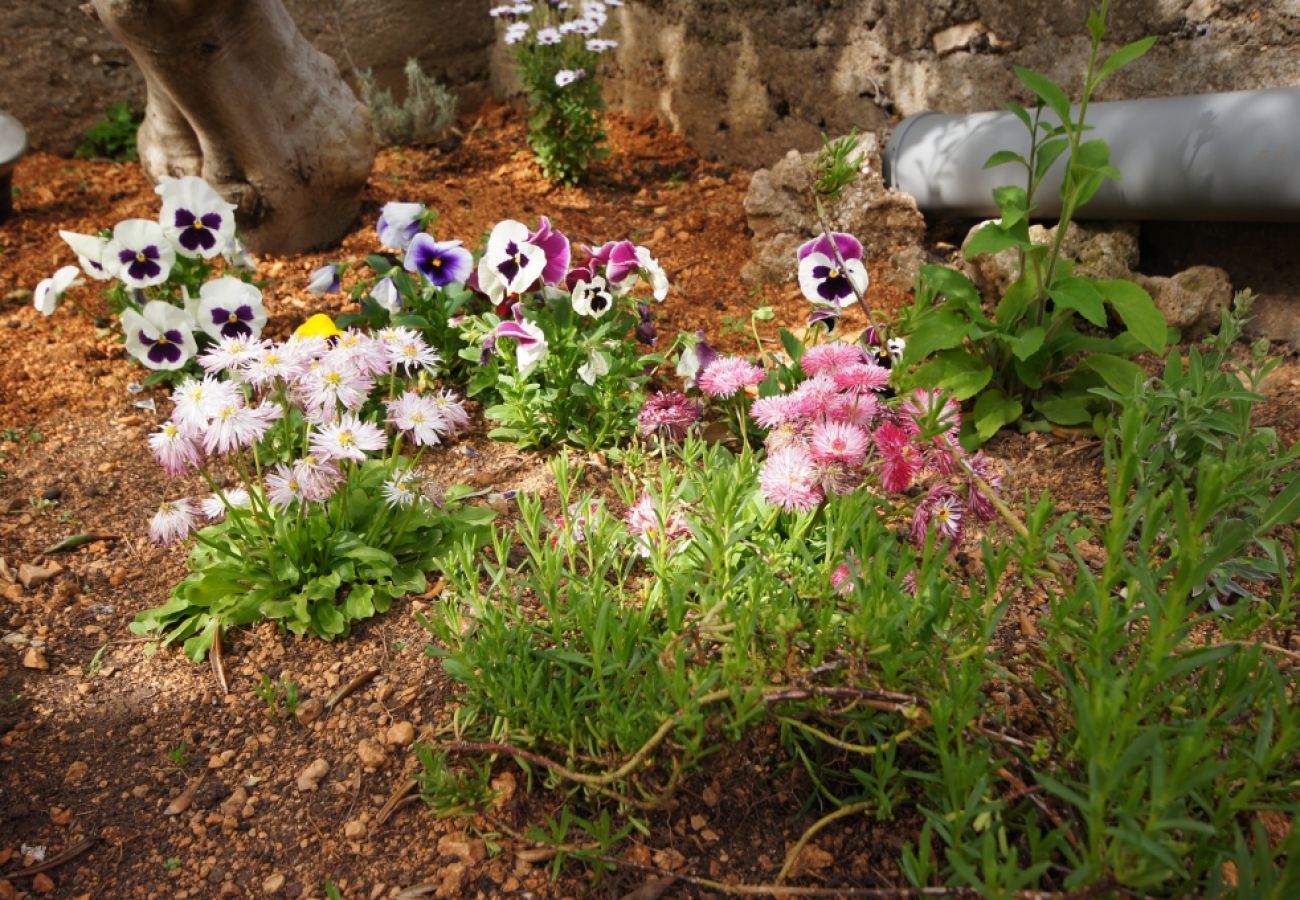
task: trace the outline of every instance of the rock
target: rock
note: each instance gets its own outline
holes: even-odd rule
[[[1246,334],[1252,338],[1267,338],[1271,340],[1286,341],[1296,350],[1300,350],[1300,296],[1281,293],[1262,293],[1256,295],[1245,328]]]
[[[797,248],[821,232],[810,193],[812,178],[809,171],[818,154],[791,151],[772,167],[755,171],[743,204],[751,233],[754,258],[742,274],[748,279],[792,283],[797,273]],[[864,159],[859,180],[844,191],[840,200],[827,206],[827,220],[831,228],[851,233],[863,243],[867,267],[885,265],[893,252],[902,246],[919,244],[925,236],[925,223],[911,196],[887,189],[880,173],[879,145],[874,133],[860,135],[857,146]]]
[[[26,669],[41,670],[48,670],[49,666],[41,650],[35,647],[29,647],[22,659],[22,664]]]
[[[322,778],[328,773],[330,766],[329,762],[321,757],[314,761],[301,772],[297,780],[297,788],[300,792],[316,790]]]
[[[346,838],[355,841],[364,838],[367,832],[367,828],[365,823],[359,820],[352,820],[345,824],[344,833]]]
[[[62,496],[62,489],[56,485],[52,485],[44,490],[42,493],[42,498],[49,501],[54,501],[59,500]]]
[[[323,703],[317,698],[313,697],[299,703],[295,712],[295,718],[300,725],[306,726],[317,720],[324,711]]]
[[[1139,261],[1138,226],[1134,223],[1095,223],[1085,227],[1072,222],[1061,247],[1062,257],[1074,262],[1074,274],[1099,279],[1134,278],[1132,271]],[[963,258],[962,269],[975,284],[985,299],[992,302],[1001,297],[1018,275],[1018,251],[1011,248],[997,253],[981,254],[969,259]],[[1057,228],[1034,224],[1029,229],[1030,240],[1039,245],[1049,245],[1055,240]],[[962,245],[963,256],[974,234],[988,222],[982,222],[970,230]]]
[[[385,742],[390,745],[401,747],[407,747],[414,741],[416,732],[413,724],[407,720],[396,723],[389,728],[385,734]]]
[[[83,761],[78,760],[71,764],[65,774],[64,779],[65,783],[74,784],[82,780],[88,772],[88,764]]]
[[[357,746],[357,755],[363,765],[368,768],[379,768],[385,763],[387,755],[384,746],[371,739],[363,739]]]
[[[55,883],[50,876],[42,872],[35,875],[32,880],[32,887],[35,892],[40,893],[50,893],[54,891],[55,887]]]
[[[277,872],[265,879],[262,885],[263,894],[272,895],[277,893],[283,888],[286,879],[284,875]]]
[[[981,20],[953,25],[937,32],[931,38],[934,51],[941,57],[960,51],[988,52],[1006,49],[1007,43],[997,36]]]
[[[1138,281],[1149,293],[1169,324],[1181,330],[1185,339],[1195,339],[1205,336],[1217,326],[1219,319],[1218,310],[1232,302],[1232,286],[1227,272],[1220,268],[1211,266],[1194,266],[1171,277],[1139,277]]]
[[[44,566],[37,566],[25,563],[19,566],[18,578],[23,587],[29,589],[45,583],[64,571],[63,567],[56,562],[51,562]]]
[[[465,862],[472,864],[482,861],[486,856],[486,845],[482,839],[470,838],[466,833],[456,832],[443,835],[439,840],[437,846],[438,851],[441,855],[454,857]]]
[[[241,812],[248,800],[248,793],[245,787],[239,785],[234,790],[221,804],[220,809],[223,815],[228,816],[236,816]]]

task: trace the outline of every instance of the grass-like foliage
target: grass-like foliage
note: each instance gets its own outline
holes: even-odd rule
[[[74,149],[74,157],[89,159],[105,159],[120,162],[137,161],[137,133],[143,116],[132,111],[127,102],[120,102],[108,107],[104,119],[87,129],[83,141]]]
[[[1016,103],[1008,106],[1030,132],[1031,148],[1027,157],[1012,151],[996,152],[986,166],[1017,165],[1026,169],[1025,185],[999,187],[993,194],[1002,212],[1001,220],[984,225],[966,244],[967,257],[1014,250],[1019,262],[1017,276],[1002,298],[982,298],[974,284],[962,273],[944,266],[925,266],[920,273],[915,303],[904,315],[899,328],[910,336],[904,366],[920,365],[913,377],[918,384],[943,387],[964,400],[974,398],[974,412],[964,439],[969,447],[984,442],[1004,426],[1018,422],[1023,429],[1094,424],[1105,403],[1091,390],[1102,385],[1122,391],[1142,376],[1130,357],[1146,351],[1164,353],[1167,338],[1165,321],[1146,291],[1128,280],[1100,280],[1075,275],[1061,247],[1077,211],[1110,179],[1119,179],[1105,140],[1088,136],[1087,109],[1094,92],[1114,72],[1140,58],[1155,42],[1147,38],[1122,47],[1103,60],[1100,53],[1110,2],[1106,0],[1087,17],[1091,48],[1078,106],[1072,109],[1066,91],[1039,73],[1016,67],[1016,75],[1038,101],[1032,113]],[[1057,162],[1062,161],[1061,209],[1054,240],[1047,246],[1031,241],[1029,227],[1038,188]],[[1107,332],[1115,323],[1123,327],[1116,335]]]
[[[379,86],[370,70],[357,71],[355,75],[362,101],[370,110],[373,128],[378,139],[384,146],[408,146],[434,143],[444,137],[455,120],[458,99],[434,78],[425,73],[416,59],[412,58],[407,61],[404,72],[407,84],[406,95],[400,103],[395,100],[390,90]]]

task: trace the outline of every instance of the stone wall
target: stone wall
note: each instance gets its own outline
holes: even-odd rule
[[[107,107],[125,100],[137,111],[143,110],[144,83],[126,51],[111,38],[86,4],[73,0],[5,0],[0,3],[0,106],[24,123],[32,148],[70,155],[88,127],[101,120]],[[343,72],[372,67],[381,83],[401,89],[405,85],[401,70],[409,57],[417,57],[425,68],[458,93],[463,108],[473,108],[487,96],[489,82],[488,51],[495,37],[483,0],[286,0],[286,5],[308,40],[335,58]]]
[[[854,126],[883,134],[900,116],[931,108],[958,112],[997,108],[1010,97],[1024,99],[1010,66],[1027,65],[1070,85],[1078,81],[1087,58],[1083,27],[1088,0],[629,0],[619,13],[622,40],[607,91],[612,106],[635,114],[658,114],[707,155],[750,166],[769,165],[791,148],[814,148],[820,132],[844,133]],[[1300,0],[1115,0],[1112,26],[1117,42],[1155,34],[1162,40],[1146,59],[1114,80],[1100,99],[1300,85]],[[0,4],[0,105],[26,124],[35,148],[67,153],[109,105],[119,100],[142,104],[141,82],[127,55],[76,0],[14,0]],[[509,59],[495,44],[487,0],[286,0],[307,38],[337,59],[342,69],[374,67],[385,83],[398,83],[405,58],[415,56],[461,95],[462,108],[471,109],[490,91],[510,93]]]

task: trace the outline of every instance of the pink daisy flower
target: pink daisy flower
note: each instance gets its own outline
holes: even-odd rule
[[[861,566],[851,552],[845,559],[834,571],[831,576],[832,587],[841,595],[847,595],[852,593],[855,581],[861,578]]]
[[[957,540],[961,535],[964,509],[960,498],[946,482],[935,485],[917,507],[912,526],[911,535],[914,543],[923,544],[932,527],[940,539]]]
[[[333,496],[338,487],[344,480],[341,470],[335,462],[309,454],[293,463],[292,476],[298,486],[297,491],[304,499],[314,502],[324,502]]]
[[[266,487],[266,498],[273,505],[280,508],[288,507],[296,500],[304,499],[302,489],[291,468],[284,464],[277,464],[272,471],[268,472],[265,477]]]
[[[970,472],[996,491],[1000,491],[1002,484],[1002,477],[1000,472],[981,450],[968,460]],[[990,501],[972,482],[967,492],[967,500],[970,511],[977,521],[986,522],[993,520],[997,515],[996,509]]]
[[[887,422],[879,427],[874,434],[874,439],[882,457],[881,485],[887,490],[900,493],[908,488],[921,468],[921,456],[920,449],[913,439],[916,433],[904,426]]]
[[[839,369],[831,374],[838,389],[865,393],[879,391],[889,386],[891,371],[881,366],[865,363],[856,363]]]
[[[348,459],[358,462],[366,460],[366,453],[382,450],[387,444],[386,434],[377,427],[361,420],[353,413],[345,413],[337,421],[320,426],[310,437],[309,446],[312,453],[325,459],[338,460]]]
[[[321,411],[333,414],[341,405],[344,409],[355,410],[364,404],[375,383],[371,376],[354,368],[351,363],[343,359],[337,358],[323,362],[307,372],[300,383],[300,390],[307,405]]]
[[[659,545],[672,552],[681,551],[692,535],[684,517],[680,512],[674,511],[662,519],[652,496],[643,492],[638,501],[625,515],[625,523],[636,541],[639,554],[644,557],[652,556],[654,546]]]
[[[825,421],[814,426],[809,443],[812,459],[818,463],[842,463],[852,467],[860,465],[865,458],[870,442],[868,434],[859,426],[837,421]]]
[[[699,418],[699,406],[679,390],[669,392],[657,392],[648,397],[638,415],[638,423],[641,433],[647,436],[660,433],[672,440],[680,440],[685,438],[689,429]]]
[[[792,393],[788,395],[791,409],[795,416],[811,419],[819,418],[826,415],[829,407],[838,393],[833,378],[824,374],[818,374],[804,381]]]
[[[176,423],[169,421],[157,432],[150,435],[149,443],[157,460],[171,477],[177,477],[191,469],[197,469],[201,465],[203,457],[202,449],[196,440],[183,432]]]
[[[767,429],[775,429],[790,422],[798,416],[788,395],[777,395],[757,399],[751,404],[750,415],[759,425]]]
[[[166,501],[161,504],[151,521],[149,531],[151,541],[161,544],[170,544],[186,536],[194,530],[199,512],[189,497],[173,501]]]
[[[761,491],[767,501],[788,511],[805,512],[815,508],[822,500],[824,496],[815,463],[808,450],[798,444],[791,444],[771,453],[765,461],[759,476]]]
[[[819,374],[833,374],[843,368],[864,362],[865,357],[861,347],[840,341],[835,341],[813,347],[805,351],[800,359],[800,366],[807,375],[812,376]]]
[[[704,368],[698,379],[698,388],[707,395],[716,398],[729,398],[748,387],[760,384],[765,379],[766,374],[762,367],[755,365],[740,357],[734,356],[726,356],[717,359]]]
[[[272,423],[283,415],[282,408],[266,401],[255,408],[247,407],[242,397],[223,405],[214,414],[203,435],[204,450],[208,453],[222,454],[249,446],[263,436],[269,429]]]
[[[447,423],[449,436],[469,429],[470,423],[469,416],[464,407],[463,402],[457,394],[449,389],[444,389],[428,396],[430,401],[438,410],[443,419]]]
[[[439,444],[450,432],[451,428],[433,398],[421,396],[411,391],[406,391],[395,400],[386,402],[389,412],[386,420],[399,430],[407,434],[419,446],[429,446]]]

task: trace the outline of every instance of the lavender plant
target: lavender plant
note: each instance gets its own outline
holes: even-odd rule
[[[282,344],[227,337],[200,358],[209,375],[183,382],[174,392],[173,417],[149,439],[152,450],[169,474],[178,478],[196,471],[212,494],[201,500],[188,495],[163,502],[151,523],[150,538],[165,545],[192,536],[191,574],[178,585],[169,604],[142,612],[131,626],[136,633],[162,635],[164,643],[182,642],[189,658],[202,660],[226,628],[272,619],[294,634],[312,633],[328,640],[347,633],[352,623],[384,611],[403,594],[422,592],[439,551],[480,533],[492,512],[462,503],[469,491],[460,487],[443,489],[421,463],[429,452],[468,426],[468,417],[455,395],[426,387],[439,359],[416,332],[395,326],[372,336],[356,330],[338,334],[332,344],[322,337],[297,335]]]
[[[505,22],[503,38],[515,61],[518,74],[529,96],[529,142],[545,176],[561,184],[578,184],[593,160],[606,156],[600,55],[617,47],[617,41],[600,35],[608,23],[608,8],[622,6],[621,0],[577,0],[541,0],[492,7],[489,14]]]
[[[90,235],[60,230],[60,235],[77,256],[80,267],[67,265],[36,287],[33,303],[42,314],[51,316],[68,290],[83,283],[81,273],[97,281],[111,282],[105,293],[111,310],[119,315],[127,352],[144,366],[155,371],[154,380],[170,378],[172,373],[197,370],[194,361],[200,350],[224,339],[257,340],[267,317],[260,290],[249,281],[257,265],[236,234],[235,208],[199,177],[164,178],[156,189],[163,202],[158,221],[132,218],[118,223],[110,234]],[[220,268],[215,261],[220,256],[225,262]]]

